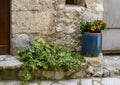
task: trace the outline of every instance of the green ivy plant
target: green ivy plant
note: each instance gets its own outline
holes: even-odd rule
[[[78,55],[75,51],[73,47],[70,49],[65,49],[61,47],[54,44],[55,45],[51,44],[46,44],[44,40],[42,39],[40,39],[36,41],[28,47],[29,48],[23,49],[18,51],[18,55],[20,56],[20,61],[23,62],[22,68],[25,72],[25,73],[21,78],[24,84],[25,82],[25,84],[32,78],[32,74],[36,71],[40,69],[52,71],[57,71],[61,69],[65,70],[66,71],[78,66],[83,65],[81,64],[85,62],[83,58],[83,56],[82,58],[79,54]]]

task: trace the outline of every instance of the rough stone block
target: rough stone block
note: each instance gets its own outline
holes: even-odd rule
[[[101,66],[103,62],[103,56],[101,52],[98,56],[94,57],[85,57],[86,62],[87,62],[92,66],[96,66],[94,67],[98,66]]]
[[[102,20],[103,18],[102,14],[100,14],[92,13],[91,11],[87,11],[83,13],[82,18],[82,22],[90,21],[97,20]]]
[[[78,71],[80,72],[76,72],[70,77],[73,78],[81,78],[86,76],[86,73],[83,71]]]
[[[12,6],[11,4],[12,8],[12,11],[25,11],[29,10],[38,11],[46,11],[52,9],[53,9],[52,0],[12,0]]]
[[[12,32],[13,34],[18,33],[31,33],[40,32],[42,33],[43,31],[47,31],[48,35],[50,33],[50,29],[53,25],[54,24],[53,21],[54,17],[53,19],[53,14],[52,14],[53,12],[52,11],[38,12],[32,13],[32,11],[23,12],[23,11],[21,12],[13,12],[12,15]]]
[[[89,7],[93,4],[95,3],[99,4],[103,4],[103,1],[105,0],[85,0],[85,1],[87,5],[87,7]]]
[[[55,72],[53,71],[43,71],[42,74],[42,76],[46,78],[47,79],[53,79],[55,75]]]
[[[13,39],[14,46],[17,48],[23,48],[28,47],[30,43],[29,36],[25,34],[19,34],[21,35],[16,35]]]
[[[43,71],[42,74],[42,76],[48,79],[56,79],[57,80],[64,79],[65,75],[64,73],[66,72],[62,71],[55,71],[57,72],[53,71]]]
[[[95,76],[99,75],[99,76],[103,74],[103,66],[102,68],[103,62],[103,56],[101,52],[98,56],[94,57],[85,57],[85,59],[88,65],[88,69],[87,67],[86,72],[89,74],[95,75],[93,76],[97,75]]]

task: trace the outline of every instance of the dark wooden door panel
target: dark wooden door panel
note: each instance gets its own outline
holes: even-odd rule
[[[9,0],[0,0],[0,54],[8,54],[9,53],[8,48],[9,50],[9,19],[10,21],[9,16]]]
[[[2,54],[8,54],[9,53],[8,50],[8,46],[6,47],[0,47],[0,54],[4,55]]]

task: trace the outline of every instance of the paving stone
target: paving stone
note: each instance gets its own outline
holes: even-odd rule
[[[97,81],[93,81],[93,85],[103,85],[101,83]]]
[[[92,79],[81,79],[81,85],[92,85]]]
[[[0,81],[0,85],[5,85],[7,83]]]
[[[120,79],[118,78],[103,78],[102,81],[102,85],[120,85]]]
[[[66,80],[60,81],[58,82],[64,85],[78,85],[78,84],[80,80],[81,79],[72,79],[70,80]]]
[[[99,78],[95,78],[83,79],[78,79],[64,80],[58,80],[60,81],[53,80],[55,81],[45,80],[47,81],[44,80],[40,81],[42,80],[38,80],[30,82],[28,85],[120,85],[120,77],[119,76],[116,78],[101,78],[103,79]],[[19,81],[0,81],[0,85],[21,85],[23,84]]]
[[[4,85],[22,85],[20,81],[9,81],[11,82],[8,82]]]
[[[49,85],[53,84],[53,81],[48,81],[50,80],[46,81],[41,81],[40,85]]]
[[[120,56],[119,55],[117,56],[104,56],[104,60],[103,65],[104,71],[103,69],[104,73],[103,71],[104,75],[108,76],[107,75],[109,72],[109,76],[118,76],[120,73]]]
[[[29,83],[29,85],[40,85],[37,83]]]
[[[101,81],[101,78],[94,78],[96,77],[92,78],[92,80],[97,81]]]
[[[109,69],[109,70],[113,69],[114,71],[115,68],[120,69],[119,64],[120,66],[120,56],[104,56],[104,66],[107,66],[105,67]]]
[[[41,85],[40,82],[42,81],[35,80],[31,82],[27,85]]]
[[[92,83],[94,85],[102,85],[101,82],[101,78],[93,78]]]
[[[53,85],[64,85],[60,83],[52,83],[54,84],[50,84]]]

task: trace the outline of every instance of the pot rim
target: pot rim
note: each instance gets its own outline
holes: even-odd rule
[[[99,33],[95,33],[87,32],[82,33],[85,34],[101,34],[101,32]]]

